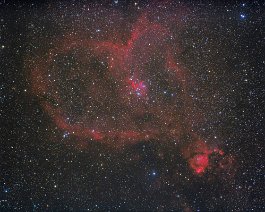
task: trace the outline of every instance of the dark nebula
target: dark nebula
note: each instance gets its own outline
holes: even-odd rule
[[[1,183],[2,189],[0,207],[2,211],[17,210],[81,211],[85,210],[114,211],[140,210],[149,211],[260,211],[264,210],[264,199],[261,186],[264,179],[264,159],[262,152],[264,140],[263,114],[264,103],[265,63],[262,54],[264,47],[264,6],[258,2],[228,3],[217,4],[186,1],[116,1],[109,1],[7,2],[1,3],[1,49],[3,82],[1,89],[2,142]]]

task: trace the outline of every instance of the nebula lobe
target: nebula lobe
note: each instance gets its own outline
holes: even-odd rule
[[[181,52],[172,27],[177,22],[173,18],[167,25],[162,22],[151,20],[149,13],[142,13],[132,25],[127,41],[118,40],[114,42],[110,34],[109,39],[83,38],[76,36],[69,36],[61,39],[54,48],[48,50],[47,54],[39,59],[31,69],[32,92],[38,96],[44,109],[50,116],[58,128],[82,140],[90,140],[119,148],[144,141],[158,140],[161,142],[171,140],[180,141],[183,135],[190,134],[192,142],[181,146],[181,153],[195,173],[202,174],[209,165],[209,157],[213,154],[224,155],[223,151],[217,147],[209,147],[192,129],[190,117],[193,117],[193,122],[199,121],[200,114],[196,114],[196,109],[189,94],[190,89],[193,83],[186,68],[180,64],[178,57]]]

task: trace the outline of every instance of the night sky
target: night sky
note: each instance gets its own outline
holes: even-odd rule
[[[0,160],[0,211],[146,211],[265,211],[264,182],[264,153],[265,131],[264,123],[265,91],[265,3],[261,1],[178,1],[125,0],[85,1],[2,1],[0,3],[0,65],[1,69],[0,101],[1,105]]]

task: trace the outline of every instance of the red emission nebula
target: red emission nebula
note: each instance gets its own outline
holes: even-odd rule
[[[204,140],[192,127],[192,122],[202,123],[203,115],[194,104],[190,95],[190,90],[196,81],[180,61],[179,56],[181,52],[179,36],[184,27],[180,20],[184,13],[170,17],[163,17],[159,20],[154,19],[151,13],[147,11],[137,16],[133,23],[122,29],[108,29],[107,35],[101,36],[93,34],[93,36],[71,35],[58,38],[54,45],[38,56],[30,59],[30,77],[33,94],[37,96],[44,110],[51,118],[55,125],[69,136],[76,138],[76,145],[87,149],[90,142],[99,142],[105,145],[120,149],[141,142],[159,141],[161,143],[170,141],[179,144],[180,154],[186,160],[194,174],[201,175],[208,169],[212,168],[212,158],[222,158],[217,165],[221,170],[234,160],[218,146]],[[189,135],[190,141],[185,144],[181,141],[184,135]]]

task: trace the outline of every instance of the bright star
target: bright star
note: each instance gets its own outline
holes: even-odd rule
[[[241,14],[240,16],[243,20],[246,16],[244,14]]]
[[[64,132],[63,137],[63,138],[67,138],[69,136],[69,132]]]

